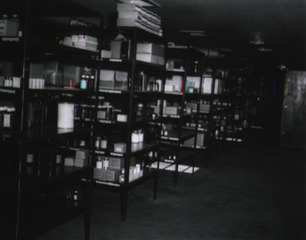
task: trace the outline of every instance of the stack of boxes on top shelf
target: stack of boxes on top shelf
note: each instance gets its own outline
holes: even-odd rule
[[[154,13],[136,4],[128,3],[118,3],[117,6],[118,13],[117,26],[120,27],[136,27],[152,33],[159,36],[162,36],[163,34],[161,27],[161,17]]]
[[[165,64],[164,53],[164,46],[159,44],[153,43],[137,43],[137,47],[136,60],[146,62],[155,64],[159,65],[163,65]]]

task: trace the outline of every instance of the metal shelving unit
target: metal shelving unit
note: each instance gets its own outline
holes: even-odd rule
[[[103,86],[104,77],[100,75],[100,79],[98,87],[98,96],[99,100],[98,110],[101,110],[104,119],[97,119],[95,138],[102,136],[107,139],[107,147],[104,149],[97,149],[95,153],[97,161],[118,161],[121,163],[114,169],[108,168],[104,170],[104,164],[102,169],[95,168],[94,181],[94,187],[98,189],[106,189],[120,193],[121,205],[121,219],[125,221],[127,214],[127,208],[128,194],[129,190],[146,181],[153,179],[153,192],[155,200],[157,194],[158,170],[150,167],[153,160],[159,162],[159,149],[160,145],[159,140],[160,124],[158,124],[158,116],[153,118],[150,112],[151,108],[146,104],[152,101],[156,101],[160,98],[162,93],[136,89],[136,83],[139,79],[139,73],[142,72],[153,77],[161,76],[164,71],[164,66],[140,61],[136,60],[137,48],[137,43],[144,41],[153,41],[153,43],[163,44],[162,38],[140,29],[127,27],[128,28],[121,27],[117,31],[125,35],[129,42],[130,46],[128,59],[101,59],[100,70],[114,71],[118,70],[126,72],[129,75],[124,87],[113,87]],[[139,128],[142,129],[144,136],[144,142],[138,143],[133,143],[131,138],[134,131]],[[115,144],[122,144],[125,149],[119,152],[115,150]],[[143,114],[137,115],[138,104],[142,104],[143,110]],[[111,177],[107,178],[104,174],[113,174],[117,177]],[[151,136],[151,130],[159,133]],[[132,171],[138,171],[136,174]],[[125,119],[118,119],[121,117]]]
[[[95,95],[93,91],[85,91],[77,89],[68,89],[63,86],[48,87],[41,89],[30,89],[31,63],[41,63],[45,61],[58,61],[81,64],[85,61],[97,67],[96,54],[83,50],[62,46],[55,42],[50,45],[42,38],[54,34],[54,27],[48,28],[49,21],[42,21],[46,17],[95,17],[100,19],[100,14],[96,12],[77,5],[68,1],[55,1],[42,2],[34,0],[21,1],[14,0],[6,3],[0,12],[7,15],[16,14],[19,22],[18,37],[0,38],[1,60],[8,62],[12,67],[9,75],[20,77],[20,87],[0,86],[1,104],[9,104],[15,111],[8,112],[11,127],[1,126],[0,133],[0,147],[3,159],[0,164],[1,178],[0,188],[2,192],[1,201],[1,215],[0,219],[2,236],[6,239],[29,239],[79,214],[84,214],[84,233],[85,239],[89,239],[90,223],[90,212],[91,186],[89,185],[92,174],[91,157],[88,158],[89,163],[82,167],[64,165],[64,157],[76,152],[67,146],[63,147],[58,146],[58,141],[67,141],[80,136],[88,136],[89,140],[92,133],[91,125],[77,127],[73,129],[59,129],[54,122],[56,118],[56,104],[62,100],[86,98],[90,98]],[[34,112],[30,110],[31,103],[42,109],[48,109],[48,115],[43,112]],[[55,160],[56,155],[61,155],[61,160],[58,164]],[[29,123],[30,116],[37,121]],[[89,182],[81,182],[81,179],[87,179]],[[37,29],[44,30],[37,33]],[[66,11],[68,5],[70,12]],[[36,21],[38,16],[41,21]],[[87,150],[90,151],[90,143]],[[45,30],[48,34],[44,35]],[[59,40],[53,35],[54,39]]]

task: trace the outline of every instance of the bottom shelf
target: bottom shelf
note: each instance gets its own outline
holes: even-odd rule
[[[125,186],[127,186],[128,189],[145,181],[149,179],[154,178],[157,174],[158,173],[156,169],[152,167],[150,168],[146,168],[141,172],[140,173],[133,176],[133,179],[132,177],[126,185],[124,182],[121,183],[117,181],[109,181],[98,179],[93,179],[94,185],[98,187],[101,186],[101,187],[105,186],[111,188],[119,188]]]
[[[46,192],[34,195],[28,196],[24,196],[26,199],[21,206],[20,225],[19,235],[23,240],[23,236],[25,239],[32,238],[45,232],[81,214],[85,214],[87,205],[85,201],[86,197],[85,195],[87,191],[83,188],[80,187],[76,188],[70,188],[69,190],[66,188],[60,190],[56,190],[51,192]]]
[[[180,164],[178,166],[178,172],[191,174],[199,170],[201,168],[197,167],[193,167],[188,165]],[[164,162],[160,162],[159,165],[159,169],[162,170],[175,172],[176,168],[175,164],[171,163]],[[157,162],[152,164],[152,168],[158,168],[158,166]]]

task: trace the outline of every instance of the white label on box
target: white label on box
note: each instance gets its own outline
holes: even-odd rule
[[[118,114],[117,117],[117,122],[127,122],[127,115],[123,114]]]

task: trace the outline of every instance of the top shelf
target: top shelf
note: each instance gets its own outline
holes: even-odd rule
[[[98,58],[98,52],[91,51],[83,49],[72,47],[62,45],[54,43],[45,44],[41,45],[34,43],[32,43],[32,45],[33,49],[35,45],[35,51],[32,52],[31,57],[32,58],[37,60],[42,58],[43,59],[58,59],[70,61],[92,61],[92,65],[96,63]]]
[[[39,141],[50,138],[54,138],[59,136],[61,137],[65,135],[69,136],[70,135],[80,135],[85,134],[90,132],[90,128],[75,128],[67,129],[57,128],[57,126],[53,125],[40,125],[38,126],[32,127],[28,129],[27,130],[27,139],[34,141]]]
[[[121,3],[129,3],[138,5],[142,7],[155,7],[160,8],[161,6],[161,5],[152,0],[116,0],[116,2]]]
[[[79,5],[73,1],[65,0],[66,1],[58,0],[51,0],[47,1],[35,0],[30,0],[31,5],[30,6],[31,16],[55,16],[53,17],[67,16],[74,17],[99,16],[102,14],[101,13],[92,9]],[[66,10],[69,9],[69,11]]]

